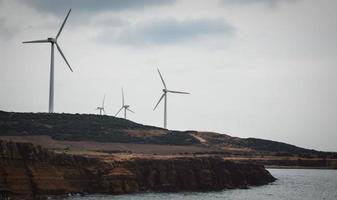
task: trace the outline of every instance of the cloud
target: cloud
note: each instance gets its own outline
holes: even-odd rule
[[[131,24],[128,21],[123,19],[124,18],[114,17],[105,17],[102,19],[98,19],[94,22],[93,26],[94,24],[96,28],[105,27],[120,27],[125,26]]]
[[[70,8],[76,9],[76,11],[81,12],[86,12],[107,11],[118,11],[130,9],[143,9],[147,7],[150,7],[174,4],[176,0],[159,0],[161,1],[155,0],[21,0],[21,2],[32,6],[36,8],[41,11],[52,12],[56,14],[62,13]]]
[[[18,31],[19,33],[19,28],[14,26],[10,25],[6,19],[0,16],[0,38],[2,38],[6,40],[11,39]]]
[[[10,36],[10,32],[11,32],[8,28],[6,24],[6,22],[4,18],[0,18],[0,36],[7,37],[8,37],[9,34]],[[1,3],[1,0],[0,1]]]
[[[297,0],[220,0],[220,2],[226,5],[246,5],[259,4],[266,5],[272,7],[278,6],[281,3],[291,3],[299,1]]]
[[[117,43],[129,45],[142,45],[147,44],[164,45],[173,44],[179,42],[184,42],[193,40],[197,38],[208,37],[208,36],[213,37],[217,36],[230,35],[235,31],[235,28],[224,20],[218,19],[197,19],[181,21],[174,19],[169,19],[159,20],[144,24],[129,25],[120,29],[112,29],[103,31],[97,38],[98,41],[105,43]]]

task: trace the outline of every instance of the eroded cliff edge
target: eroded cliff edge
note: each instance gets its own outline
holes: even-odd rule
[[[15,198],[24,199],[35,199],[49,195],[60,195],[70,193],[97,193],[118,194],[151,191],[203,191],[220,190],[230,188],[239,188],[270,183],[276,179],[261,165],[237,163],[226,161],[218,157],[188,157],[157,158],[135,158],[123,160],[118,160],[113,158],[105,159],[66,154],[59,154],[28,143],[19,143],[3,141],[0,140],[0,192],[4,192]]]

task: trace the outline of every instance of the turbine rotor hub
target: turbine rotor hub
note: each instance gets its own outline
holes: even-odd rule
[[[54,38],[48,38],[48,42],[49,41],[53,43],[56,43],[56,39]]]

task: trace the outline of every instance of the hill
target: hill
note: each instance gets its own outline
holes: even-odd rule
[[[289,144],[268,140],[253,138],[244,138],[234,137],[224,134],[207,132],[189,131],[176,131],[164,129],[152,126],[144,125],[120,118],[104,115],[51,113],[17,113],[0,111],[0,139],[11,140],[18,142],[25,142],[37,144],[49,149],[57,151],[80,154],[98,153],[105,154],[119,154],[124,153],[128,156],[135,155],[164,155],[168,156],[191,155],[191,156],[220,155],[228,159],[244,161],[253,161],[271,165],[283,165],[290,166],[294,165],[307,166],[337,166],[337,153],[329,152],[323,152],[299,147]]]
[[[158,144],[169,144],[186,145],[198,143],[198,140],[188,134],[177,131],[171,131],[151,126],[147,126],[123,119],[105,115],[79,114],[35,113],[12,113],[0,111],[0,135],[22,136],[35,135],[47,135],[57,140],[82,141],[87,140],[101,142],[143,143]]]

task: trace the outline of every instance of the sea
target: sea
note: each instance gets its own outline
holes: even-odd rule
[[[221,200],[269,200],[273,199],[278,200],[337,200],[337,170],[302,169],[268,169],[273,176],[277,178],[276,182],[263,186],[251,187],[248,189],[231,189],[215,192],[192,192],[170,193],[148,193],[121,195],[93,195],[81,197],[82,196],[75,196],[63,198],[65,200]]]

